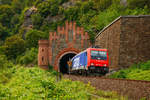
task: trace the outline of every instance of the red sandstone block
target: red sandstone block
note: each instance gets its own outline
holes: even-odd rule
[[[83,40],[84,39],[83,35],[84,37],[84,28],[82,26],[80,32],[81,30],[81,39]]]
[[[83,49],[84,44],[84,40],[82,38],[81,42],[81,46]]]
[[[54,40],[58,40],[59,38],[59,34],[58,36],[56,32],[54,32]]]
[[[66,21],[65,24],[66,24],[65,29],[65,36],[66,34],[65,38],[67,43],[68,41],[68,21]]]
[[[73,26],[71,21],[69,24],[69,30],[72,31],[72,26]]]
[[[75,42],[76,38],[76,22],[73,22],[73,39]]]
[[[80,35],[81,33],[81,28],[79,27],[78,26],[76,31],[77,35]]]
[[[89,39],[88,34],[86,31],[84,36],[85,38],[83,39],[88,40]]]
[[[57,31],[58,33],[63,35],[65,32],[65,31],[64,27],[59,27],[58,25]]]

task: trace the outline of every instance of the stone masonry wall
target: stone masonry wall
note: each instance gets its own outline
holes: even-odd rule
[[[116,22],[112,24],[108,27],[107,27],[103,30],[102,31],[100,35],[96,37],[96,40],[95,45],[98,45],[99,47],[108,49],[109,57],[109,64],[110,66],[108,67],[113,68],[117,68],[118,66],[119,56],[120,40],[120,20],[117,20]]]
[[[107,48],[109,51],[109,60],[110,68],[115,68],[128,67],[135,63],[146,62],[144,61],[150,60],[150,16],[146,15],[147,16],[123,16],[118,18],[113,22],[102,30],[97,36],[95,45],[99,45],[102,48]]]
[[[40,40],[39,43],[39,47],[38,52],[39,50],[38,57],[38,65],[42,67],[43,69],[47,69],[47,67],[44,67],[48,65],[48,40]]]
[[[122,67],[126,67],[130,66],[135,63],[137,63],[145,61],[150,60],[150,16],[138,16],[136,17],[122,17],[121,20],[121,28],[120,45],[120,57],[119,65]]]

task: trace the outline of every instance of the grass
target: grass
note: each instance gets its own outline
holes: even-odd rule
[[[18,65],[11,68],[9,68],[0,73],[0,100],[43,100],[41,99],[48,100],[128,100],[124,97],[119,95],[115,92],[111,92],[107,91],[108,92],[102,91],[98,91],[93,87],[89,84],[85,84],[81,82],[77,81],[70,81],[72,80],[63,79],[60,81],[56,81],[56,72],[52,70],[50,71],[45,71],[40,69],[36,66],[31,68],[26,68],[19,65]]]
[[[109,76],[111,78],[121,78],[128,79],[139,80],[143,80],[150,81],[150,61],[147,61],[147,62],[136,64],[135,64],[130,67],[126,69],[123,69],[117,72],[116,72]]]

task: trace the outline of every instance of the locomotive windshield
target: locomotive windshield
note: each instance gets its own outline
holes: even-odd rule
[[[92,50],[91,53],[91,59],[102,60],[107,60],[107,52],[105,51],[100,51]]]

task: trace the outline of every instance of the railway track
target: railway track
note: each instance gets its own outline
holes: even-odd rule
[[[88,77],[84,76],[68,75],[63,75],[64,78],[70,79],[74,81],[81,81],[85,83],[86,83],[90,82],[92,86],[93,86],[97,89],[103,90],[106,91],[114,91],[118,92],[118,93],[129,97],[129,99],[134,100],[139,100],[144,97],[147,99],[145,100],[150,100],[150,81],[137,80],[121,79],[114,79],[103,77],[87,76]]]

